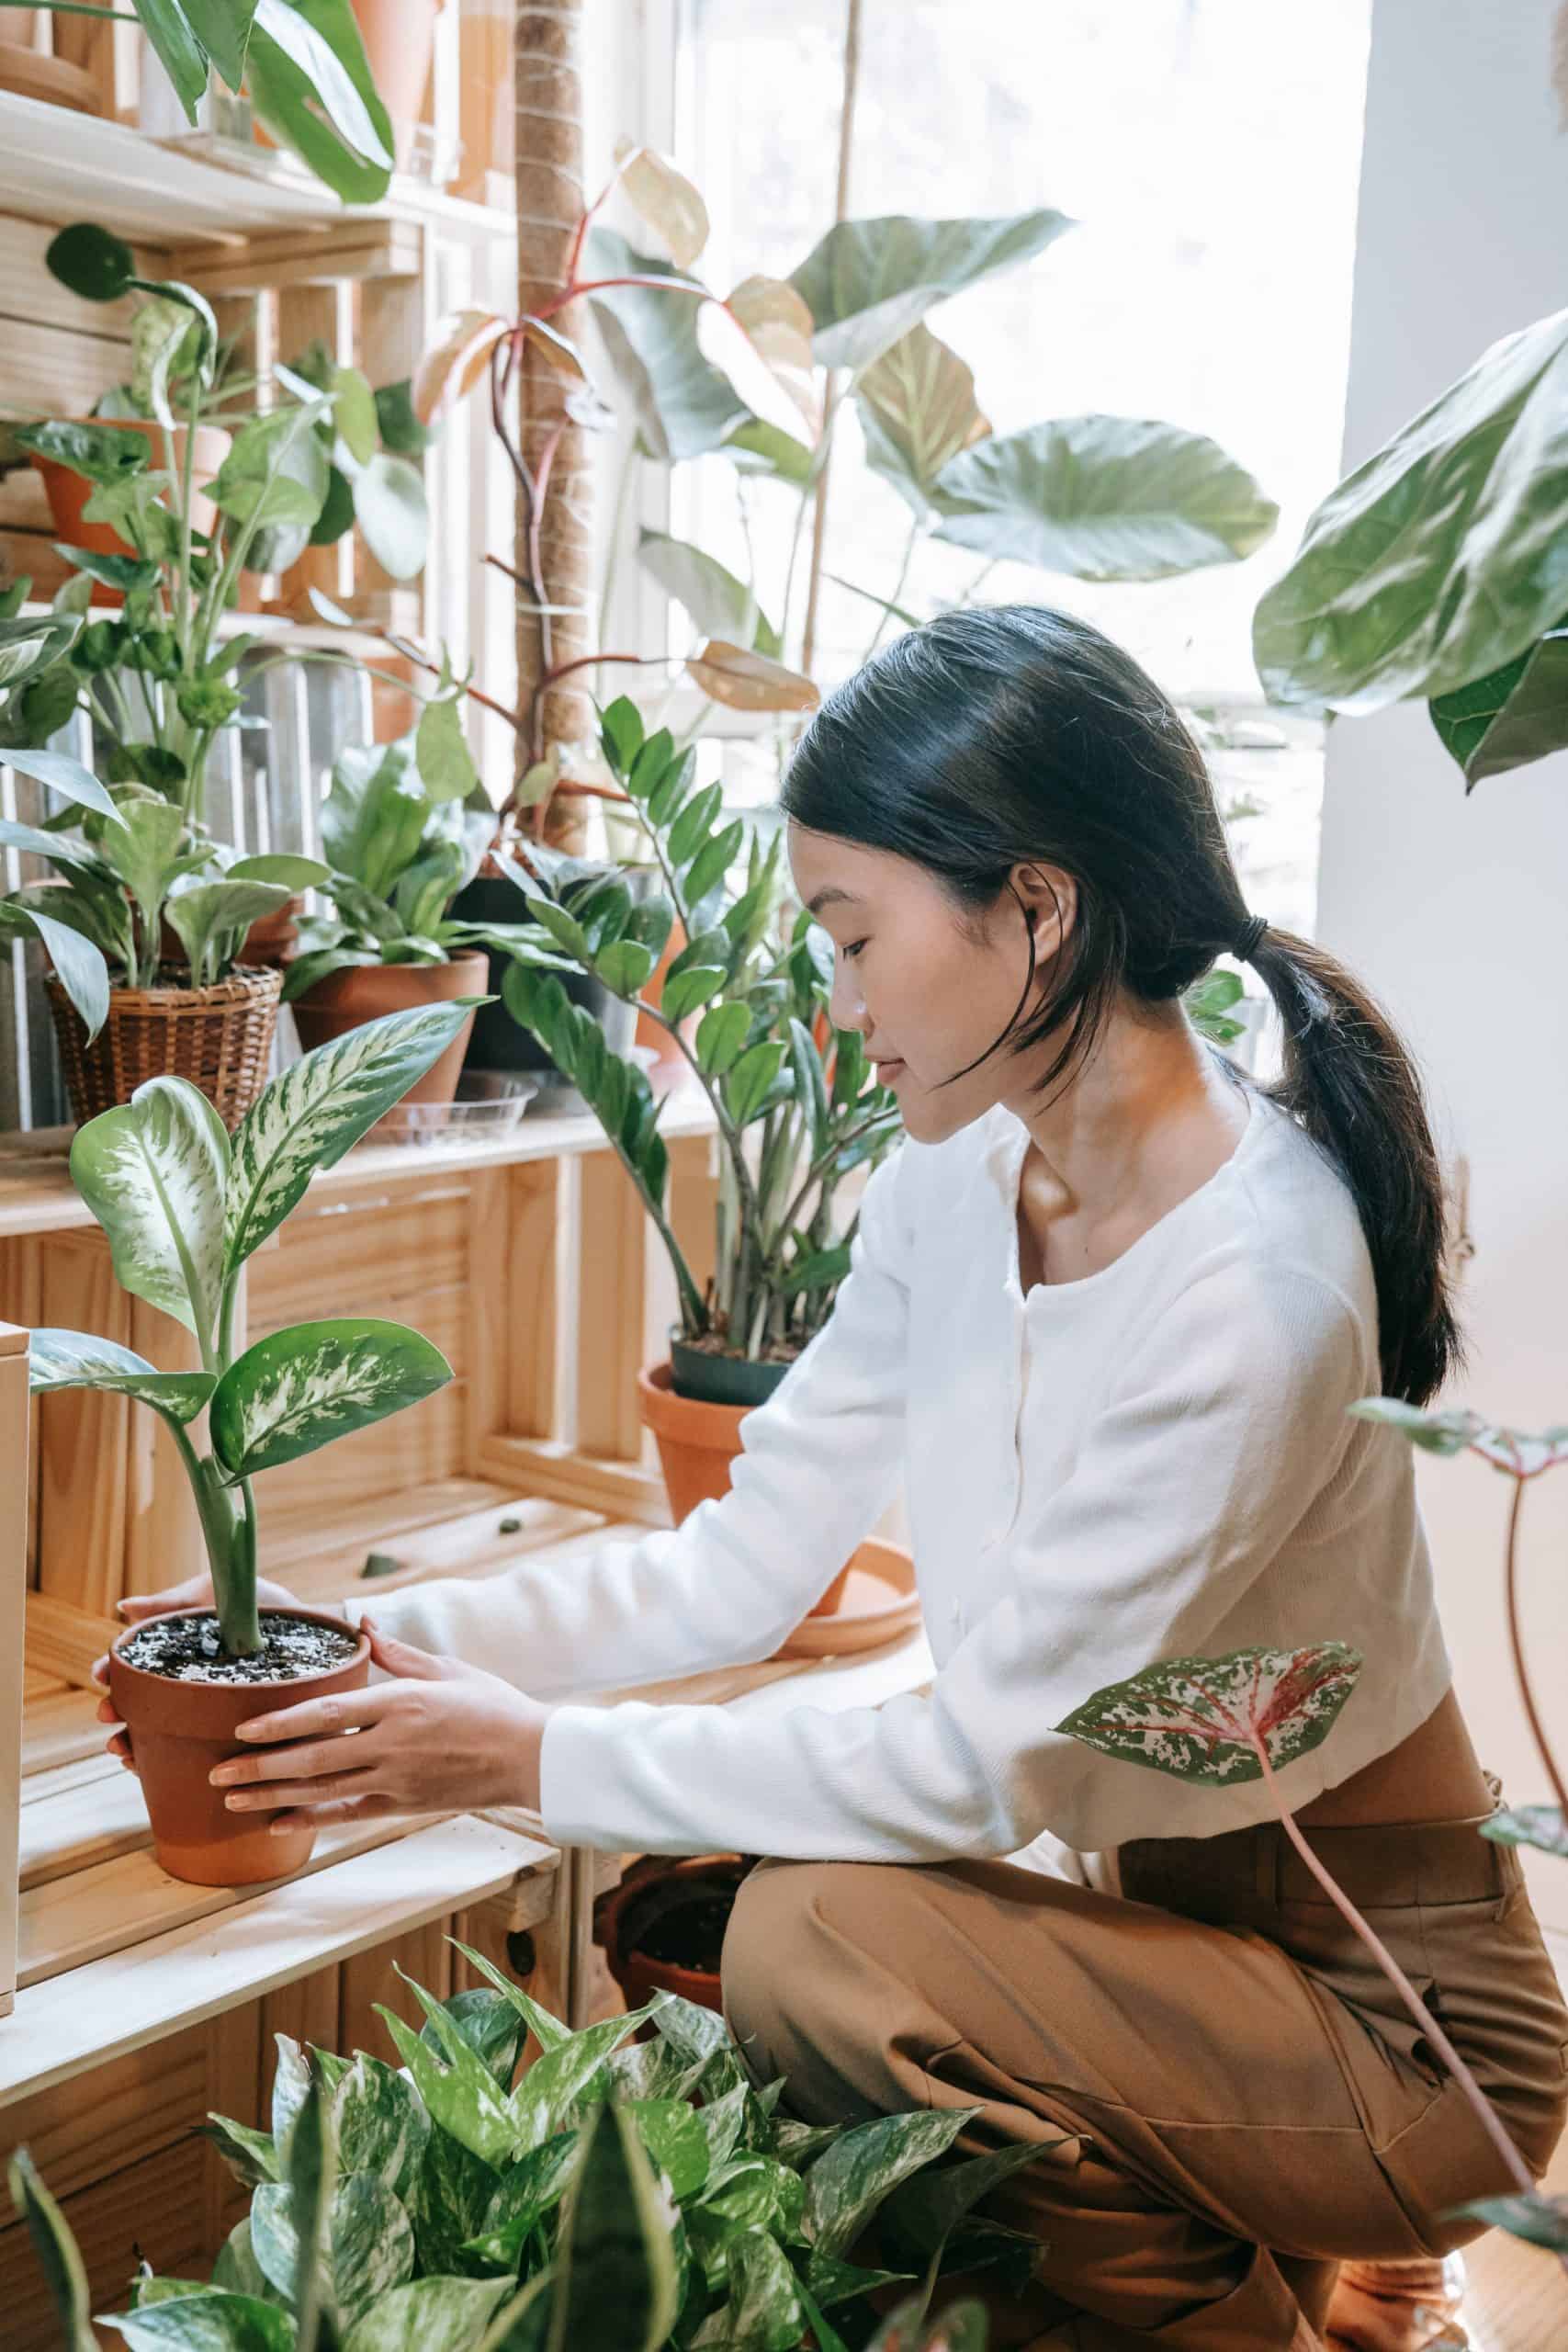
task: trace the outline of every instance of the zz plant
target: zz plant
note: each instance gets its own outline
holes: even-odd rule
[[[574,2033],[475,1951],[457,1945],[489,1983],[441,2003],[406,1978],[425,2016],[421,2031],[382,2007],[402,2068],[361,2052],[350,2059],[279,2036],[270,2132],[212,2117],[210,2133],[253,2197],[207,2281],[157,2277],[144,2262],[126,2310],[98,2317],[135,2352],[167,2346],[202,2352],[404,2352],[416,2346],[448,2352],[781,2352],[805,2346],[825,2352],[985,2352],[985,2322],[978,2304],[951,2306],[929,2330],[926,2317],[939,2272],[988,2268],[1016,2277],[1034,2250],[1010,2232],[970,2217],[976,2201],[1043,2152],[1034,2144],[941,2165],[975,2109],[899,2113],[851,2127],[813,2127],[786,2118],[781,2081],[754,2091],[722,2018],[671,1996]],[[11,2193],[29,2224],[72,2352],[92,2344],[90,2301],[78,2248],[25,2150],[11,2164]],[[863,2267],[850,2254],[871,2222],[908,2269]],[[865,2300],[908,2280],[915,2290],[881,2326]],[[515,2069],[530,2032],[539,2053],[519,2078]],[[643,2045],[626,2038],[649,2019],[658,2038]]]
[[[296,1324],[237,1351],[235,1332],[242,1272],[250,1256],[288,1217],[318,1170],[334,1164],[446,1047],[478,1000],[466,999],[388,1015],[298,1059],[266,1088],[231,1138],[209,1100],[186,1080],[161,1076],[78,1130],[70,1151],[73,1182],[108,1237],[115,1272],[122,1286],[183,1325],[199,1350],[200,1370],[166,1372],[113,1340],[57,1328],[32,1333],[29,1382],[34,1392],[85,1387],[128,1395],[157,1411],[170,1432],[190,1479],[201,1522],[223,1647],[234,1658],[262,1651],[256,1597],[257,1518],[252,1481],[258,1475],[418,1401],[450,1379],[450,1367],[433,1343],[405,1326],[372,1318],[339,1318]],[[207,1451],[199,1453],[191,1430],[207,1414]]]

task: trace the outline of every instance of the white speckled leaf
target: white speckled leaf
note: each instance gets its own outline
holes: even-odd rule
[[[467,1021],[476,1000],[463,999],[385,1016],[302,1057],[267,1087],[236,1130],[226,1215],[226,1266],[238,1266],[289,1214],[318,1169],[333,1166],[438,1057]]]
[[[371,1318],[340,1318],[291,1326],[254,1344],[222,1374],[211,1398],[209,1427],[214,1454],[231,1478],[237,1480],[284,1463],[421,1400],[451,1379],[451,1367],[435,1345],[404,1325]]]
[[[209,1399],[215,1383],[209,1373],[162,1373],[136,1352],[115,1342],[88,1334],[52,1328],[38,1329],[29,1334],[29,1386],[34,1393],[86,1387],[128,1395],[151,1405],[182,1426],[193,1419]]]
[[[477,2279],[433,2276],[399,2287],[385,2296],[354,2324],[345,2340],[344,2352],[470,2352],[485,2336],[487,2324],[517,2288],[513,2278]]]
[[[1568,1859],[1568,1827],[1560,1810],[1556,1805],[1534,1804],[1499,1811],[1481,1825],[1481,1834],[1494,1842],[1511,1845],[1527,1845],[1562,1859]]]
[[[1216,1658],[1189,1657],[1160,1661],[1130,1679],[1098,1690],[1055,1728],[1108,1755],[1198,1783],[1230,1785],[1261,1778],[1260,1743],[1272,1768],[1281,1769],[1316,1747],[1326,1736],[1355,1686],[1362,1662],[1359,1653],[1335,1641],[1289,1650],[1242,1649]]]
[[[1555,1426],[1535,1434],[1488,1422],[1481,1414],[1464,1408],[1441,1410],[1417,1408],[1394,1397],[1362,1398],[1348,1408],[1353,1416],[1397,1429],[1417,1447],[1447,1457],[1470,1450],[1506,1475],[1529,1478],[1540,1470],[1568,1462],[1568,1427]]]
[[[370,2305],[410,2279],[415,2266],[414,2234],[408,2214],[397,2196],[374,2173],[362,2170],[345,2175],[339,2182],[330,2208],[327,2262],[333,2300],[347,2324]],[[292,2216],[292,2190],[283,2184],[265,2184],[256,2190],[251,2208],[252,2243],[256,2260],[268,2281],[284,2294],[292,2296],[299,2253]]]
[[[159,1077],[137,1088],[130,1103],[103,1114],[77,1131],[69,1162],[74,1183],[109,1238],[116,1274],[123,1286],[175,1318],[209,1344],[216,1328],[222,1273],[224,1198],[230,1161],[229,1138],[216,1110],[196,1087],[181,1078]]]

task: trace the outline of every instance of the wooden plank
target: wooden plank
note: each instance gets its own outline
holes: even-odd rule
[[[105,1614],[123,1591],[130,1399],[83,1390],[41,1397],[39,1409],[41,1455],[39,1561],[39,1589]],[[43,1279],[43,1317],[46,1325],[95,1333],[129,1346],[131,1333],[130,1298],[114,1277],[107,1239],[97,1231],[61,1238],[45,1257]]]
[[[474,1172],[468,1179],[467,1207],[468,1250],[465,1283],[468,1336],[468,1355],[465,1434],[465,1467],[474,1476],[479,1447],[485,1438],[503,1428],[513,1337],[526,1346],[528,1334],[515,1331],[511,1312],[515,1238],[513,1216],[514,1171],[496,1170]]]
[[[24,415],[85,416],[98,398],[122,377],[129,347],[105,336],[54,325],[42,324],[0,337],[0,401],[7,413]]]
[[[446,1937],[451,1921],[445,1918],[431,1921],[344,1961],[342,1967],[338,2046],[344,2053],[365,2049],[395,2068],[402,2061],[384,2020],[378,2013],[378,2004],[418,2026],[424,2022],[414,1995],[402,1978],[411,1977],[436,1999],[445,1999],[451,1989],[453,1951]]]
[[[560,1262],[570,1239],[563,1230],[567,1170],[559,1158],[525,1164],[510,1172],[505,1308],[509,1326],[507,1386],[502,1405],[505,1418],[499,1430],[481,1432],[479,1444],[492,1434],[513,1433],[536,1440],[556,1438],[564,1386],[562,1358],[566,1301],[570,1297],[570,1272]]]
[[[523,1872],[557,1864],[554,1849],[470,1816],[402,1837],[322,1871],[291,1880],[206,1918],[164,1933],[136,1948],[49,1979],[18,1994],[15,2027],[0,2034],[0,2106],[67,2078],[93,2063],[105,2061],[363,1950],[393,1934],[502,1893]]]
[[[42,1325],[42,1243],[33,1237],[17,1237],[0,1243],[0,1319],[31,1329]],[[39,1446],[37,1413],[30,1417],[28,1460],[25,1487],[25,1505],[28,1526],[27,1549],[27,1580],[30,1586],[37,1582],[38,1505],[39,1480]]]
[[[637,1408],[637,1375],[643,1363],[645,1336],[642,1308],[649,1226],[646,1209],[617,1154],[608,1149],[585,1156],[580,1164],[580,1199],[577,1228],[576,1310],[578,1342],[574,1438],[578,1452],[594,1458],[635,1464],[642,1460],[642,1428]]]
[[[49,1593],[39,1592],[30,1598],[27,1612],[26,1652],[29,1664],[70,1686],[85,1689],[90,1685],[92,1666],[124,1625],[118,1618],[85,1610]]]
[[[156,1592],[187,1577],[208,1565],[197,1501],[175,1441],[161,1416],[148,1408],[133,1408],[127,1431],[128,1471],[123,1591],[131,1594]],[[201,1369],[199,1344],[184,1327],[140,1299],[131,1300],[131,1346],[162,1371],[193,1371]]]
[[[209,2266],[213,2250],[205,2242],[204,2183],[209,2150],[203,2140],[190,2136],[136,2166],[109,2173],[64,2200],[64,2216],[80,2247],[91,2291],[90,2309],[96,2312],[125,2311],[130,2303],[129,2284],[143,2254],[160,2275],[200,2277]],[[26,2229],[7,2231],[0,2240],[0,2306],[5,2310],[6,2352],[57,2352],[62,2341],[59,2321]],[[124,2343],[118,2332],[103,2331],[96,2339],[106,2347]]]
[[[47,267],[44,255],[56,232],[52,227],[11,214],[0,214],[0,317],[22,322],[29,332],[36,326],[59,327],[116,347],[104,353],[111,382],[128,365],[131,322],[138,301],[129,295],[110,303],[91,302],[70,291]],[[164,277],[164,254],[157,248],[144,248],[134,254],[141,275]]]
[[[95,1755],[103,1749],[104,1731],[96,1715],[96,1698],[85,1691],[63,1688],[57,1694],[29,1703],[24,1716],[22,1769],[23,1778]]]
[[[25,1782],[19,1826],[18,1880],[24,1893],[129,1854],[144,1852],[151,1844],[151,1830],[139,1779],[114,1758],[100,1754],[104,1771],[38,1799],[29,1795],[35,1781]],[[64,1770],[83,1772],[90,1758]]]
[[[483,1474],[499,1483],[600,1511],[615,1520],[635,1520],[654,1527],[671,1523],[662,1478],[656,1471],[630,1463],[592,1457],[565,1443],[507,1434],[487,1440],[479,1449],[479,1467]]]
[[[17,1978],[18,1945],[17,1849],[19,1808],[12,1792],[20,1785],[25,1672],[24,1614],[27,1603],[29,1396],[28,1383],[28,1332],[17,1326],[0,1324],[0,1498],[6,1498],[0,1509],[0,2018],[11,2012]]]
[[[336,225],[250,235],[237,250],[215,254],[209,246],[173,250],[166,272],[210,296],[227,296],[260,288],[293,289],[348,283],[369,277],[415,275],[421,265],[421,232],[411,221],[354,213]]]

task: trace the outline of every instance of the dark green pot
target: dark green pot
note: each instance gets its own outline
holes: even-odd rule
[[[769,1363],[714,1354],[692,1347],[672,1332],[671,1340],[672,1383],[675,1394],[694,1401],[753,1408],[768,1401],[791,1366],[786,1363]]]

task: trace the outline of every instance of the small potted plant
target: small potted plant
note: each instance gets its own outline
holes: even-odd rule
[[[88,1387],[131,1396],[161,1415],[190,1477],[212,1579],[216,1610],[169,1611],[119,1634],[109,1652],[109,1696],[131,1733],[159,1862],[175,1877],[230,1886],[285,1875],[307,1860],[315,1834],[310,1826],[274,1836],[265,1824],[227,1811],[208,1773],[216,1762],[243,1752],[236,1725],[275,1704],[280,1681],[293,1700],[364,1683],[369,1646],[335,1617],[302,1607],[258,1612],[256,1476],[430,1395],[451,1376],[445,1357],[420,1334],[396,1323],[355,1317],[297,1324],[240,1347],[235,1329],[241,1272],[251,1253],[286,1220],[318,1169],[333,1164],[457,1035],[471,1008],[457,1001],[392,1015],[294,1062],[261,1096],[231,1138],[204,1095],[180,1078],[157,1078],[78,1131],[70,1152],[73,1182],[107,1236],[118,1282],[192,1332],[200,1351],[200,1371],[164,1373],[128,1348],[87,1333],[45,1328],[32,1333],[29,1376],[34,1392]],[[207,1450],[199,1453],[191,1430],[205,1413]]]

